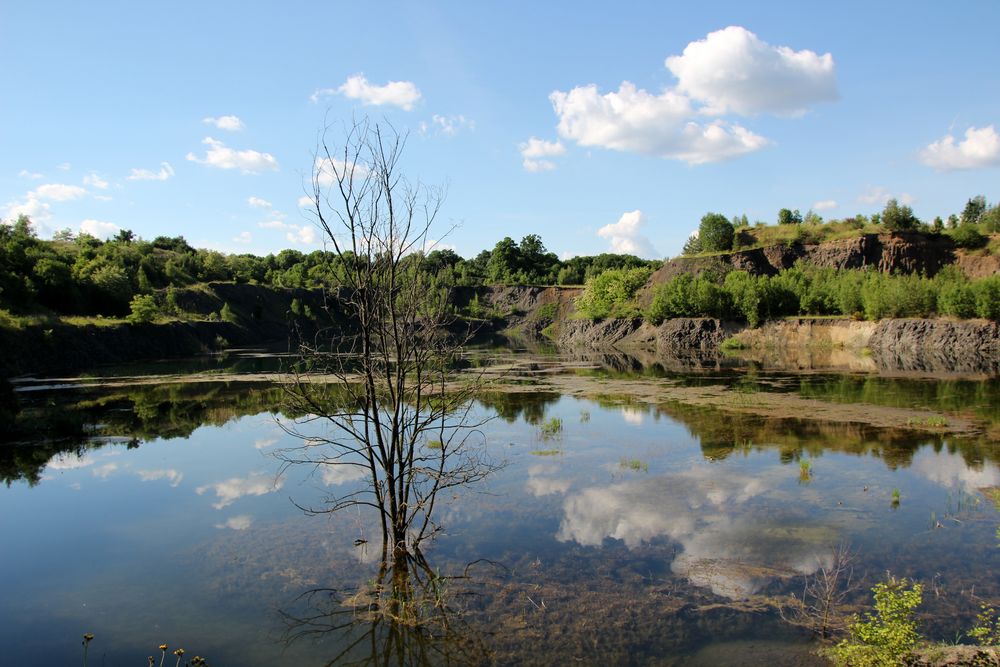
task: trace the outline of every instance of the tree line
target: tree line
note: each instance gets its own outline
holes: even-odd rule
[[[51,241],[38,238],[29,219],[23,215],[13,222],[0,224],[0,307],[14,313],[30,313],[48,310],[59,314],[121,316],[128,314],[137,296],[216,281],[256,284],[280,288],[317,288],[341,285],[345,263],[350,264],[350,253],[340,255],[323,249],[305,253],[291,249],[264,256],[225,253],[192,247],[182,236],[142,239],[125,229],[106,242],[85,233],[58,232]],[[526,284],[542,285],[581,284],[606,270],[618,268],[658,267],[661,263],[623,254],[603,254],[562,260],[546,249],[539,235],[527,235],[518,243],[508,237],[469,260],[446,248],[414,253],[403,261],[431,274],[443,285]]]

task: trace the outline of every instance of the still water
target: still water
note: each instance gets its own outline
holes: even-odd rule
[[[853,555],[853,591],[844,598],[845,612],[867,603],[869,588],[888,572],[925,582],[921,627],[932,639],[951,640],[970,625],[981,601],[999,602],[1000,446],[996,441],[1000,388],[996,378],[890,378],[867,374],[768,373],[750,368],[684,373],[574,366],[560,373],[587,377],[600,391],[557,391],[543,383],[483,395],[474,414],[491,418],[482,430],[488,455],[504,466],[485,481],[444,498],[435,518],[442,530],[423,554],[451,620],[429,633],[378,627],[379,620],[344,611],[339,602],[375,576],[378,536],[364,511],[311,515],[302,511],[360,484],[355,468],[284,466],[275,454],[302,442],[286,434],[281,391],[266,376],[281,367],[280,359],[241,353],[227,359],[104,370],[96,376],[19,382],[22,405],[50,419],[74,415],[96,434],[85,439],[25,442],[0,449],[0,535],[0,664],[65,665],[82,660],[81,635],[93,632],[88,664],[143,665],[162,643],[204,656],[214,665],[320,665],[351,660],[515,664],[814,664],[809,632],[783,621],[777,609],[845,546]],[[849,420],[778,419],[749,410],[734,412],[673,400],[637,402],[623,383],[652,375],[675,386],[721,386],[740,402],[752,391],[875,409],[918,408],[976,422],[979,434],[958,438],[929,430],[879,428]]]

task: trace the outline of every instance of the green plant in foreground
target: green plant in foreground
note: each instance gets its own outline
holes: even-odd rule
[[[855,615],[849,629],[849,637],[830,650],[829,655],[837,665],[861,667],[889,667],[902,664],[903,660],[915,647],[919,637],[913,611],[922,602],[922,585],[918,583],[910,585],[908,580],[891,578],[876,585],[872,589],[875,601],[875,613],[865,613],[864,619]]]
[[[972,628],[969,632],[969,636],[977,640],[980,645],[989,646],[1000,646],[1000,616],[994,608],[983,604],[980,612],[977,616],[977,625]],[[1000,529],[997,534],[1000,535]]]

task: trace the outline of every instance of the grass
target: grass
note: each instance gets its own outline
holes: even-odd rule
[[[907,420],[907,425],[909,426],[933,428],[944,428],[948,426],[948,422],[946,418],[939,416],[933,416],[922,419],[911,418]]]
[[[749,348],[749,346],[736,336],[731,336],[723,341],[720,346],[723,351],[727,351],[744,350]]]
[[[541,424],[540,429],[540,436],[542,440],[549,440],[557,437],[563,432],[563,423],[561,419],[556,417],[552,417]]]
[[[812,464],[810,459],[801,459],[799,462],[799,478],[800,482],[807,482],[811,480],[812,474]]]
[[[619,464],[622,469],[629,469],[638,472],[648,472],[649,466],[647,463],[638,459],[621,459]]]

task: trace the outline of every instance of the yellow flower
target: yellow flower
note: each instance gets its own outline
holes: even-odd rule
[[[87,633],[83,635],[83,638],[85,642],[89,642],[94,639],[94,635],[91,633]]]
[[[185,652],[183,648],[178,648],[172,653],[175,655],[179,657],[183,656]]]
[[[160,650],[164,652],[167,650],[168,646],[167,644],[161,644],[159,647]]]

